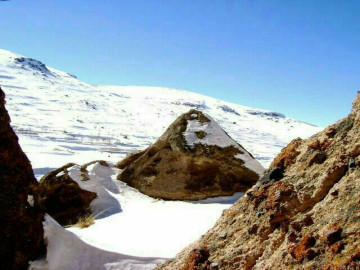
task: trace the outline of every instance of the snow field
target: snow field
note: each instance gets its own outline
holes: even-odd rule
[[[212,198],[196,202],[176,201],[165,201],[151,198],[115,179],[118,170],[111,163],[109,167],[96,163],[88,167],[90,180],[81,181],[80,167],[76,165],[68,169],[70,176],[84,189],[98,193],[98,197],[94,199],[90,206],[94,213],[105,213],[95,219],[95,224],[87,228],[81,229],[74,226],[66,229],[62,228],[57,222],[47,215],[44,223],[45,237],[47,244],[47,259],[33,262],[30,269],[36,270],[43,269],[67,269],[71,270],[82,269],[116,269],[143,270],[153,269],[157,264],[168,258],[174,257],[181,249],[197,239],[216,223],[222,212],[244,194],[238,193],[228,197]],[[114,205],[119,207],[109,210]]]

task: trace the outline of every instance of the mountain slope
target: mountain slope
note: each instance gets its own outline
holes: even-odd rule
[[[294,137],[307,137],[320,130],[320,128],[288,118],[278,113],[241,106],[187,91],[157,87],[119,86],[92,86],[80,81],[73,75],[53,69],[36,60],[0,49],[0,84],[7,95],[7,107],[13,120],[12,124],[20,139],[20,143],[30,159],[37,174],[42,174],[52,168],[61,166],[69,162],[84,163],[95,159],[120,160],[125,154],[135,150],[142,150],[155,141],[178,116],[192,108],[201,110],[212,116],[233,139],[239,142],[261,162],[266,168],[274,156]]]

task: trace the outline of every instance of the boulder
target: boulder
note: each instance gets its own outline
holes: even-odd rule
[[[122,172],[118,175],[118,179],[139,190],[143,193],[152,197],[173,200],[195,200],[218,196],[231,195],[237,192],[244,192],[257,182],[263,173],[264,169],[259,162],[255,160],[251,154],[233,140],[229,136],[211,117],[197,110],[191,110],[187,113],[182,115],[173,122],[162,136],[152,145],[145,150],[132,155],[118,163],[118,168],[123,168]]]
[[[360,269],[360,140],[360,92],[353,103],[353,108],[349,116],[328,127],[323,131],[305,140],[294,139],[275,159],[267,173],[281,170],[281,174],[268,181],[261,181],[253,187],[229,209],[225,211],[214,227],[198,240],[182,251],[174,258],[155,269],[187,269],[188,263],[194,256],[193,250],[200,248],[209,250],[206,260],[207,266],[216,263],[219,269],[321,269],[325,270],[336,269]],[[191,269],[201,269],[202,262],[195,261]],[[219,234],[224,231],[228,232],[226,238],[220,238]],[[195,225],[197,220],[191,220]]]
[[[44,175],[39,182],[39,194],[43,201],[43,204],[46,212],[60,224],[64,226],[74,224],[78,221],[80,217],[84,216],[91,213],[90,208],[90,202],[97,197],[96,193],[82,189],[77,182],[72,179],[69,174],[69,169],[77,164],[69,163],[59,168]],[[81,173],[82,181],[87,181],[89,178],[86,169],[86,165],[89,165],[90,163],[81,167]]]
[[[32,170],[31,164],[19,145],[17,137],[10,125],[10,118],[5,108],[5,93],[0,89],[0,191],[0,253],[1,269],[27,269],[29,260],[34,260],[45,253],[43,238],[43,226],[44,212],[41,207],[41,202],[38,195],[38,184]]]

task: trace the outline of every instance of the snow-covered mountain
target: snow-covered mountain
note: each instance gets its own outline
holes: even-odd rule
[[[0,50],[0,83],[7,96],[7,108],[12,119],[12,125],[19,137],[21,145],[31,161],[36,173],[41,174],[50,168],[60,166],[68,162],[84,163],[96,159],[118,161],[131,151],[145,148],[160,136],[176,117],[192,108],[196,108],[202,110],[214,118],[231,137],[241,144],[249,151],[266,167],[277,153],[294,137],[308,137],[321,129],[317,127],[300,121],[288,118],[279,113],[237,105],[206,96],[182,90],[157,87],[119,86],[93,86],[80,81],[73,75],[49,67],[39,61],[4,50]]]

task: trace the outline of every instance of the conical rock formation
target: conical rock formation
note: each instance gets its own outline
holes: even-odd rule
[[[244,192],[257,182],[265,169],[245,149],[229,137],[213,119],[197,110],[192,110],[180,116],[154,144],[145,150],[134,154],[118,163],[118,167],[124,170],[118,175],[118,179],[138,189],[143,193],[153,197],[167,199],[194,200],[217,196],[230,195],[240,191]]]
[[[169,261],[156,269],[230,269],[321,269],[325,270],[336,269],[360,269],[360,121],[360,93],[354,102],[352,111],[349,116],[328,127],[323,131],[306,140],[295,139],[275,159],[264,180],[252,188],[237,202],[229,209],[225,211],[214,227],[204,236],[178,254],[175,259]]]
[[[34,176],[29,160],[21,149],[18,143],[18,138],[10,126],[10,118],[5,108],[5,93],[0,89],[0,253],[1,269],[27,269],[29,260],[35,259],[44,252],[43,235],[43,229],[42,222],[44,217],[44,213],[40,207],[41,203],[38,194],[38,183]]]

